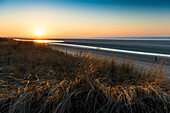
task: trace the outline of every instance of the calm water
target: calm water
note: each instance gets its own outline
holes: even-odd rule
[[[72,37],[70,38],[63,38],[66,39],[98,39],[111,40],[170,40],[170,37]],[[61,38],[53,38],[56,39],[63,39]]]
[[[62,38],[58,37],[54,37],[52,38],[46,38],[48,41],[48,39],[52,40],[63,39],[98,39],[101,40],[99,39],[110,40],[170,40],[170,37],[60,37]],[[25,38],[15,38],[18,39],[27,39]]]

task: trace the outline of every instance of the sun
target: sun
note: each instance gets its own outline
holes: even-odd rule
[[[42,29],[36,29],[34,33],[36,36],[40,36],[44,35],[44,30]]]

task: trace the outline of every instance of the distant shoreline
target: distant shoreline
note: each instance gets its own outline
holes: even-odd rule
[[[52,45],[55,45],[61,48],[61,47],[66,49],[68,51],[72,50],[81,51],[79,50],[93,51],[98,54],[99,52],[100,51],[101,54],[109,56],[115,56],[121,58],[125,58],[127,57],[134,60],[139,61],[145,62],[154,63],[154,59],[157,53],[158,55],[158,60],[160,60],[162,58],[167,60],[167,65],[170,65],[170,59],[168,58],[159,57],[159,54],[165,54],[170,55],[170,44],[169,46],[170,41],[163,41],[163,39],[160,43],[160,41],[148,41],[142,40],[144,41],[134,40],[107,40],[89,39],[63,39],[61,40],[45,40],[45,43]],[[101,48],[103,48],[110,49],[108,48],[119,50],[124,50],[138,52],[155,53],[155,55],[142,55],[128,53],[124,52],[125,53],[120,52],[108,51],[98,50]],[[72,45],[72,44],[76,46],[70,47],[72,46],[65,47],[68,45]],[[84,48],[82,47],[80,47],[75,45],[80,45],[85,46]],[[43,42],[43,40],[40,40],[36,42]],[[86,48],[87,45],[87,47],[93,47],[90,49]],[[94,48],[99,48],[99,49],[92,49]],[[31,40],[29,41],[33,41],[35,40]],[[66,45],[66,46],[63,45],[67,44]]]
[[[149,40],[153,41],[155,41],[153,40],[158,41],[156,40],[161,41],[161,40],[166,41],[166,40],[170,41],[170,37],[42,37],[38,39],[45,40],[70,40],[68,39],[74,40],[78,40],[76,39],[81,40]],[[1,37],[4,38],[19,39],[26,39],[30,40],[28,39],[34,40],[38,38],[36,37],[30,37],[32,38],[27,37],[23,38],[24,37]]]
[[[89,39],[62,39],[57,41],[62,41],[61,44],[69,44],[93,46],[94,47],[101,46],[108,48],[123,49],[139,51],[151,51],[155,52],[155,53],[160,51],[166,54],[170,55],[170,44],[169,46],[170,41],[166,41],[162,40],[161,42],[156,40],[154,41],[148,41],[142,40],[144,41],[134,40],[107,40]],[[127,58],[128,59],[130,59],[134,63],[142,66],[148,68],[153,65],[155,68],[157,65],[158,64],[154,62],[155,58],[155,56],[140,55],[134,54],[117,52],[105,51],[98,49],[91,49],[75,47],[71,47],[55,44],[57,43],[56,40],[50,42],[50,40],[47,40],[47,44],[51,45],[51,47],[60,51],[65,52],[67,51],[68,54],[80,54],[81,52],[82,51],[84,55],[90,52],[91,52],[92,55],[95,56],[102,58],[109,57],[110,59],[113,57],[115,57],[119,60],[117,61],[121,61]],[[164,66],[167,70],[168,74],[170,74],[170,59],[166,59],[165,65]],[[161,57],[158,56],[158,62],[160,61]],[[163,60],[165,60],[164,58]]]

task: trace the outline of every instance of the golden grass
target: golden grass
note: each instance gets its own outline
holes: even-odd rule
[[[161,113],[169,113],[170,107],[169,84],[164,77],[166,73],[162,69],[162,64],[153,69],[152,66],[147,72],[141,69],[136,67],[128,60],[123,61],[119,64],[115,63],[116,59],[114,57],[110,63],[107,59],[94,58],[89,54],[85,56],[78,55],[74,56],[53,50],[45,45],[31,42],[19,42],[7,39],[0,39],[0,88],[0,112],[21,113],[92,113]]]

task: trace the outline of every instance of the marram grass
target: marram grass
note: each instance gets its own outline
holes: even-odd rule
[[[116,59],[114,57],[111,62],[106,59],[93,58],[90,54],[86,56],[77,55],[73,56],[53,50],[45,45],[31,42],[19,42],[7,39],[0,39],[0,113],[170,113],[170,105],[169,84],[164,77],[166,73],[162,69],[162,64],[155,68],[151,68],[145,72],[142,68],[136,67],[128,60],[123,61],[120,63],[116,63]]]

